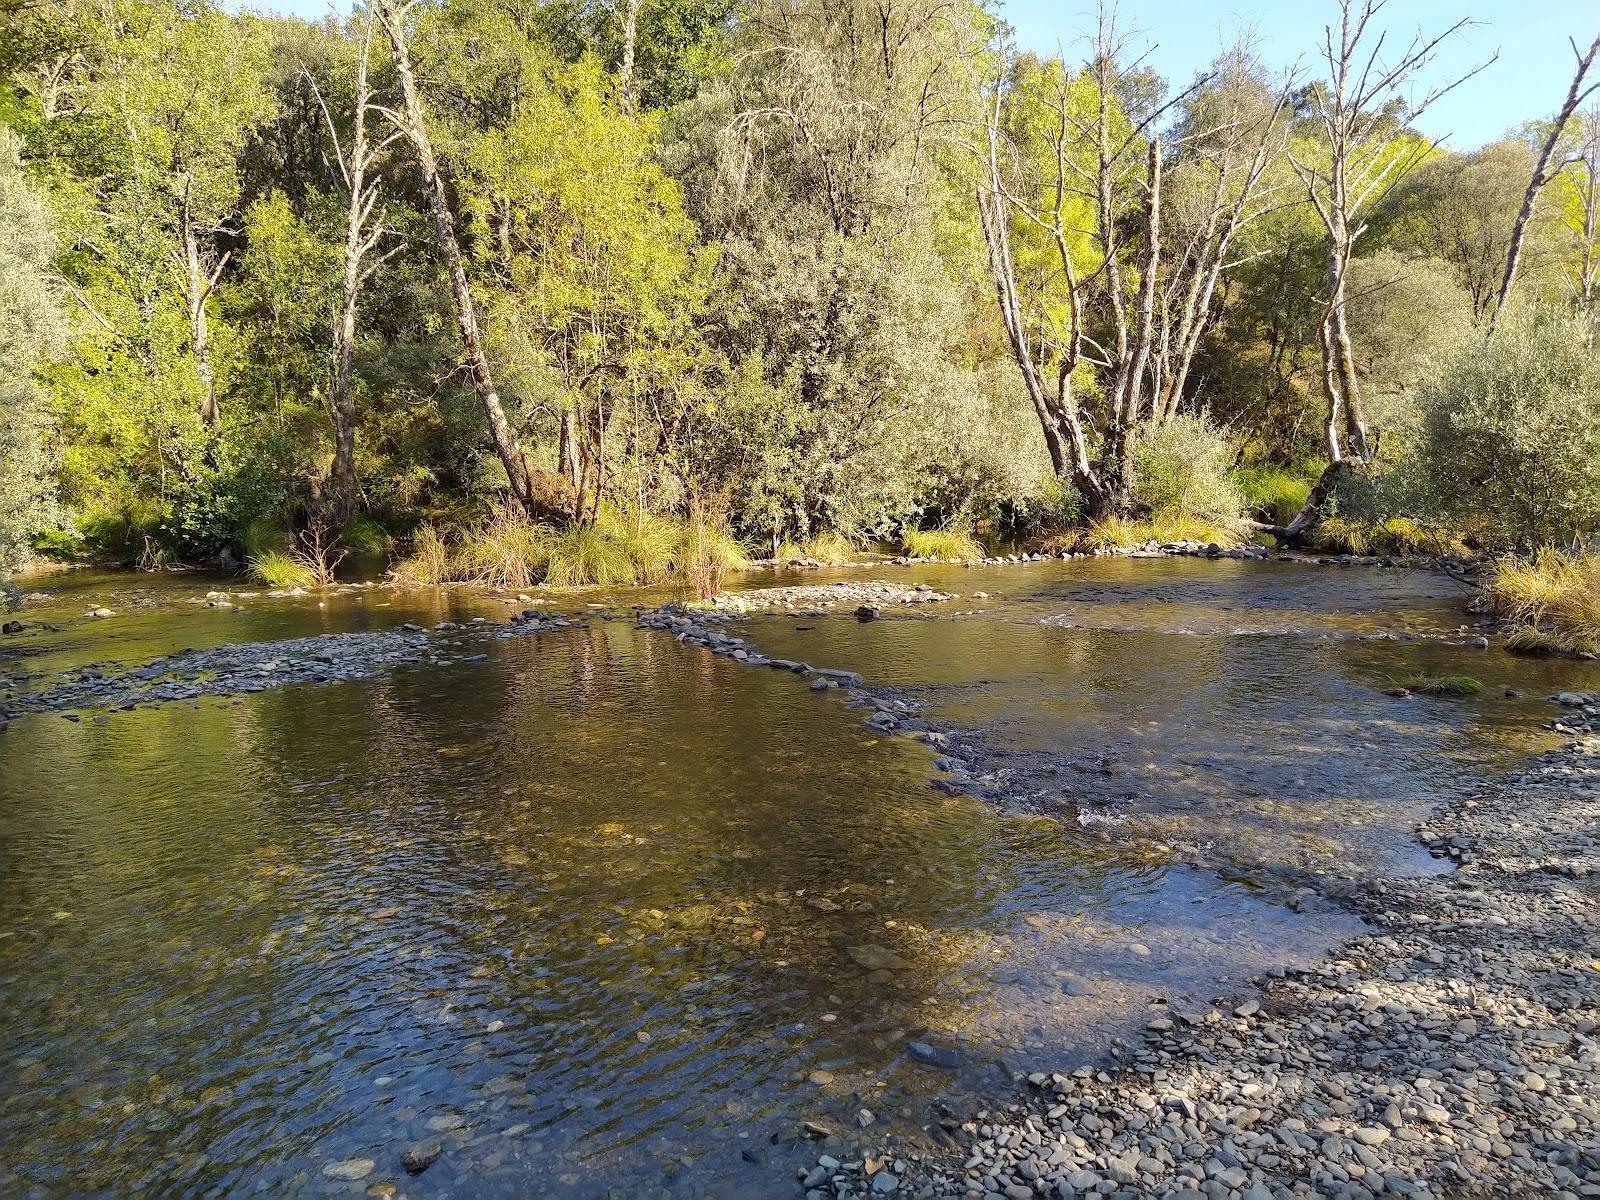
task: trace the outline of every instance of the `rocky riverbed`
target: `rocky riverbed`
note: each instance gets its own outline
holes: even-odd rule
[[[1461,863],[1456,873],[1425,878],[1371,879],[1340,898],[1372,926],[1314,971],[1272,971],[1243,1003],[1179,1012],[1154,1004],[1143,1039],[1117,1048],[1114,1068],[1030,1076],[1010,1101],[945,1126],[962,1148],[954,1154],[916,1154],[898,1146],[835,1145],[800,1180],[809,1200],[889,1194],[1015,1200],[1094,1195],[1191,1197],[1600,1195],[1600,723],[1600,695],[1566,694],[1557,726],[1575,740],[1430,818],[1417,832],[1431,851]]]

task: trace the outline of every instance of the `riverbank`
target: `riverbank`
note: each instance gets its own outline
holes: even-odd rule
[[[1600,1195],[1600,738],[1600,694],[1568,697],[1555,726],[1575,740],[1438,813],[1417,830],[1426,847],[1462,863],[1455,873],[1425,878],[1373,879],[1343,899],[1373,927],[1313,971],[1268,973],[1258,995],[1229,1007],[1174,1012],[1156,1003],[1142,1039],[1116,1048],[1119,1066],[1032,1077],[1011,1100],[945,1128],[961,1145],[960,1153],[919,1156],[889,1144],[848,1159],[825,1153],[802,1179],[810,1200],[859,1195],[1007,1198],[1092,1195],[1241,1197],[1414,1195]]]

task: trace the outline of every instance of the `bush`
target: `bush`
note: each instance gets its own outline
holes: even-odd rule
[[[904,554],[916,558],[958,560],[978,559],[984,557],[984,550],[974,535],[970,526],[953,525],[935,530],[907,530],[902,533],[901,543]]]
[[[1586,344],[1589,330],[1579,317],[1529,312],[1502,325],[1490,343],[1470,342],[1447,362],[1441,376],[1423,388],[1415,477],[1430,510],[1469,531],[1485,547],[1525,548],[1583,539],[1600,529],[1600,354]]]
[[[1134,448],[1133,500],[1136,510],[1156,518],[1186,516],[1225,521],[1237,519],[1244,506],[1243,497],[1229,475],[1235,453],[1227,437],[1203,416],[1180,414],[1167,423],[1151,425],[1142,432]]]

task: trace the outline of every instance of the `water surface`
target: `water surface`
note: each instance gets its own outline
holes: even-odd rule
[[[1410,864],[1409,826],[1419,808],[1544,743],[1545,693],[1584,683],[1589,666],[1523,661],[1442,643],[1357,640],[1376,631],[1447,635],[1463,621],[1456,586],[1428,575],[1251,564],[1099,562],[892,574],[963,593],[936,618],[758,617],[743,632],[764,650],[860,671],[978,737],[1001,765],[1063,819],[1013,815],[929,787],[934,752],[911,739],[874,735],[840,692],[815,695],[793,674],[744,667],[622,622],[485,644],[485,662],[405,666],[368,680],[120,712],[19,717],[0,742],[0,1194],[351,1195],[388,1182],[409,1196],[779,1195],[815,1153],[801,1122],[919,1137],[938,1113],[1004,1090],[1006,1069],[1090,1062],[1156,1006],[1203,1004],[1273,962],[1306,960],[1354,927],[1344,916],[1297,914],[1178,860],[1186,837],[1315,868],[1341,837],[1373,864]],[[36,686],[83,662],[141,661],[185,647],[506,613],[495,599],[383,589],[204,608],[205,581],[81,575],[32,611],[61,625],[7,641],[4,669]],[[1419,668],[1474,671],[1490,685],[1473,700],[1394,701],[1374,685]],[[443,1155],[409,1179],[400,1152],[435,1137]],[[954,1072],[907,1054],[912,1039],[960,1052]],[[371,1158],[361,1180],[330,1179],[325,1166]],[[1105,820],[1150,837],[1106,842]],[[95,601],[118,610],[105,622],[81,617]]]

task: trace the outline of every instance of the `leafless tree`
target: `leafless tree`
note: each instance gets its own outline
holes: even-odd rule
[[[1583,132],[1572,161],[1561,176],[1571,195],[1567,223],[1579,244],[1577,261],[1567,267],[1568,283],[1574,303],[1587,312],[1600,298],[1600,105],[1583,116]]]
[[[1581,51],[1574,40],[1572,46],[1577,65],[1564,101],[1543,143],[1518,215],[1513,225],[1506,265],[1494,312],[1489,323],[1490,335],[1509,303],[1514,287],[1523,241],[1539,195],[1549,181],[1575,158],[1556,161],[1557,147],[1572,116],[1586,99],[1600,89],[1600,81],[1585,87],[1584,81],[1600,50],[1600,33],[1586,51]]]
[[[332,322],[332,372],[330,395],[335,451],[327,489],[316,518],[331,535],[346,529],[356,514],[359,493],[355,470],[354,350],[358,301],[362,286],[384,261],[399,251],[399,244],[368,260],[388,231],[377,207],[381,185],[374,170],[374,163],[392,143],[405,135],[399,128],[374,142],[369,136],[368,115],[377,110],[369,70],[374,30],[370,14],[364,22],[356,66],[351,132],[348,145],[342,144],[332,113],[312,73],[302,73],[322,113],[332,148],[334,167],[347,200],[341,302]]]
[[[1327,232],[1326,294],[1319,330],[1322,363],[1321,382],[1326,403],[1324,433],[1329,463],[1303,508],[1289,524],[1274,531],[1281,537],[1296,539],[1317,523],[1328,494],[1351,460],[1364,465],[1371,463],[1376,450],[1366,423],[1348,317],[1348,278],[1356,243],[1367,230],[1366,215],[1427,157],[1434,144],[1417,136],[1409,126],[1443,96],[1493,62],[1493,58],[1406,103],[1402,94],[1435,58],[1441,45],[1471,23],[1464,18],[1432,38],[1417,34],[1393,58],[1384,58],[1385,33],[1373,31],[1372,21],[1385,6],[1385,0],[1341,0],[1338,26],[1326,26],[1322,50],[1330,77],[1310,91],[1311,111],[1323,135],[1317,157],[1290,154],[1290,162]]]
[[[1002,321],[1057,474],[1071,480],[1094,517],[1124,512],[1131,502],[1133,449],[1142,422],[1170,420],[1177,406],[1235,237],[1262,210],[1265,169],[1282,145],[1287,86],[1269,101],[1266,112],[1247,115],[1238,110],[1179,133],[1180,151],[1192,140],[1214,177],[1192,223],[1173,226],[1179,236],[1170,257],[1163,243],[1163,182],[1169,149],[1153,131],[1165,115],[1212,80],[1210,73],[1163,103],[1120,117],[1115,110],[1132,72],[1112,14],[1102,8],[1090,59],[1081,76],[1094,90],[1088,113],[1074,99],[1075,76],[1061,63],[1049,103],[1048,159],[1043,180],[1027,180],[1016,149],[1005,137],[1008,85],[1004,63],[985,95],[978,208]],[[1053,252],[1052,266],[1063,300],[1061,320],[1026,303],[1013,257],[1011,223],[1013,213],[1040,231]],[[1107,400],[1097,456],[1091,460],[1085,418],[1073,393],[1073,373],[1085,363],[1099,371]],[[1075,200],[1090,207],[1094,268],[1087,271],[1073,259],[1072,242],[1082,234],[1070,209]],[[1089,310],[1107,331],[1103,342],[1089,334]]]
[[[1192,364],[1212,313],[1213,300],[1225,271],[1235,264],[1231,257],[1238,234],[1279,203],[1281,186],[1268,183],[1268,168],[1282,156],[1290,127],[1284,116],[1296,78],[1291,70],[1273,91],[1260,86],[1253,75],[1250,53],[1241,46],[1220,73],[1216,93],[1221,111],[1200,114],[1179,142],[1189,170],[1202,172],[1211,178],[1163,285],[1159,321],[1160,333],[1151,384],[1154,420],[1169,422],[1179,409]]]

